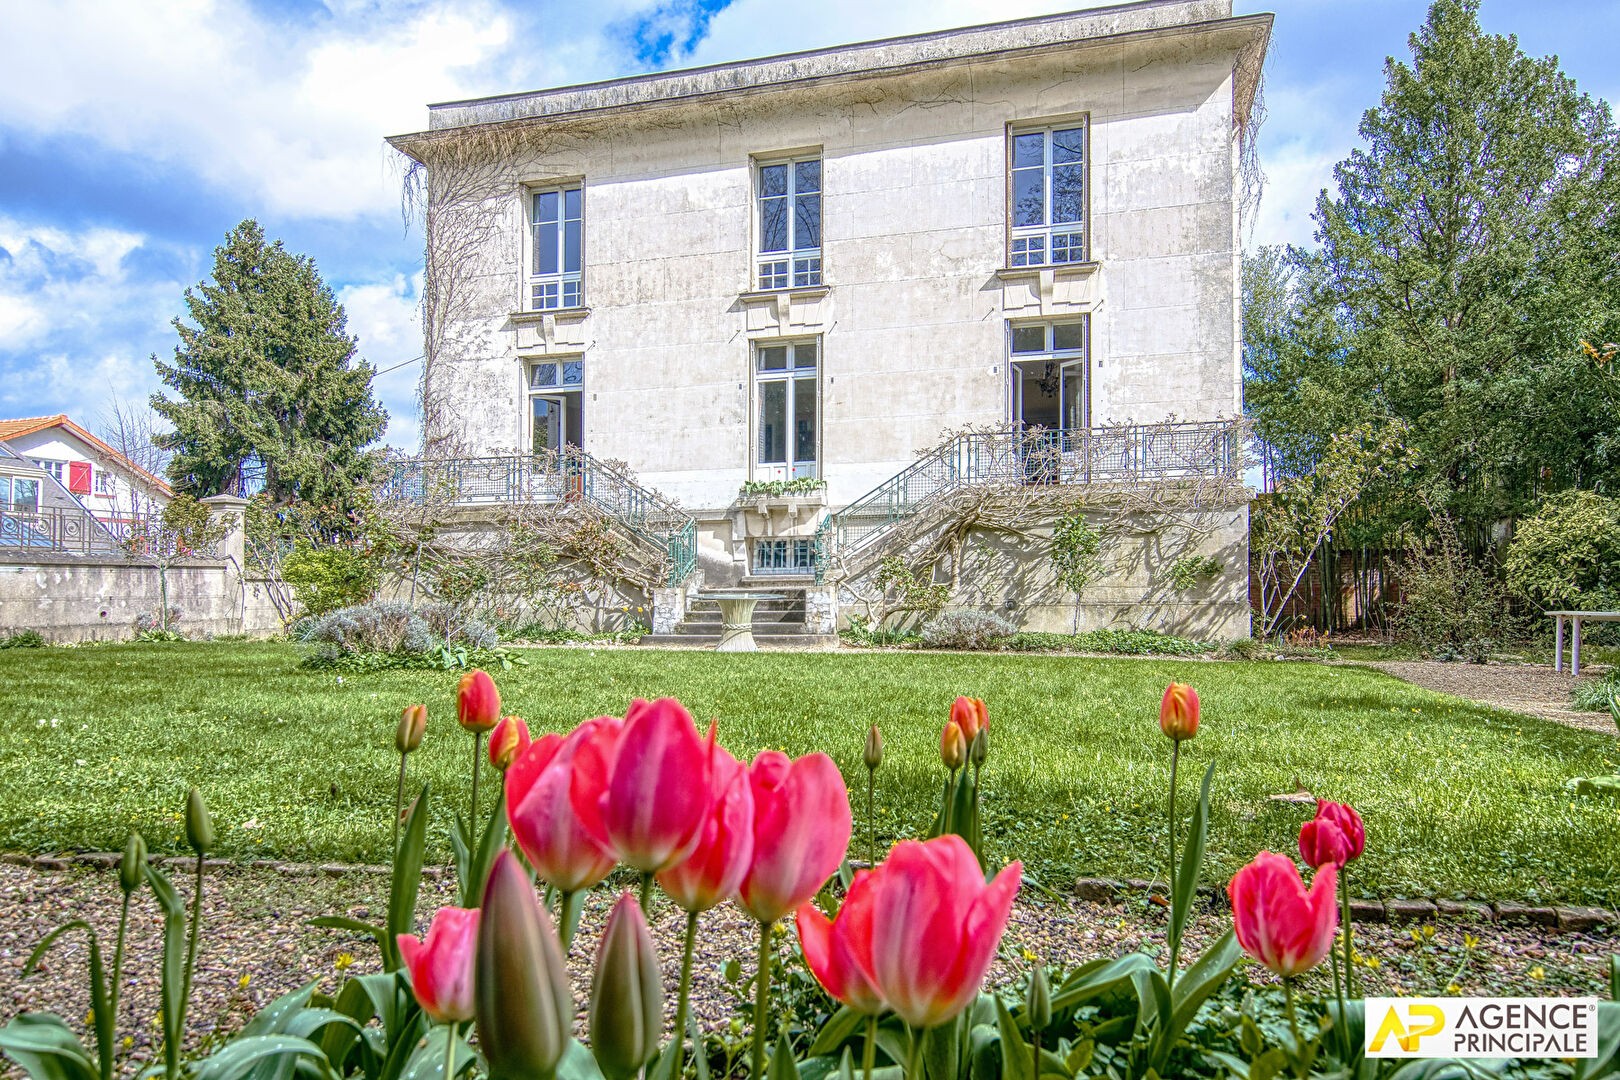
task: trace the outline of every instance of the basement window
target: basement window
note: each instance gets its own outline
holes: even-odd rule
[[[756,540],[754,550],[754,560],[752,574],[757,575],[808,575],[815,572],[814,542],[809,539],[776,539],[772,540]]]

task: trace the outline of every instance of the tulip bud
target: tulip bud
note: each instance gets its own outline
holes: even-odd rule
[[[987,758],[988,752],[988,727],[981,727],[970,743],[969,750],[969,757],[972,764],[976,767],[982,766]]]
[[[212,821],[203,798],[197,788],[193,787],[188,792],[185,819],[186,834],[189,845],[201,855],[214,846],[215,840],[215,833]]]
[[[530,745],[531,739],[526,723],[520,718],[515,716],[509,716],[502,719],[496,726],[490,737],[488,753],[491,764],[497,769],[504,773],[510,764]]]
[[[641,909],[630,892],[624,892],[607,920],[597,958],[588,1015],[592,1051],[606,1080],[627,1080],[657,1056],[662,1028],[662,994],[660,974],[655,948]]]
[[[147,848],[143,838],[138,832],[132,832],[128,837],[119,866],[120,887],[126,895],[132,893],[143,881],[147,859]]]
[[[1051,992],[1044,965],[1039,965],[1033,971],[1025,1003],[1027,1016],[1032,1030],[1038,1032],[1043,1030],[1050,1025],[1052,1017]]]
[[[883,754],[883,740],[878,726],[874,723],[870,728],[866,739],[863,757],[864,762],[869,771],[875,771],[881,763]]]
[[[563,955],[551,920],[538,902],[529,879],[509,850],[498,853],[485,887],[478,932],[474,985],[478,1042],[487,1060],[491,1080],[525,1080],[552,1076],[570,1041],[574,1010]]]
[[[474,733],[485,733],[492,729],[500,719],[500,696],[492,678],[484,670],[476,669],[463,675],[458,683],[458,722],[467,730]]]
[[[1177,742],[1193,738],[1198,730],[1200,705],[1197,693],[1190,685],[1174,682],[1167,687],[1161,702],[1160,725],[1164,735]]]
[[[425,705],[418,704],[405,707],[403,711],[396,732],[396,750],[402,755],[411,753],[419,747],[425,731],[427,712]]]
[[[947,769],[953,772],[962,767],[966,760],[967,748],[962,730],[953,722],[949,722],[942,728],[940,747],[941,759]]]

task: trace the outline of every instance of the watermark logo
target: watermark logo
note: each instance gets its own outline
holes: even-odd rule
[[[1367,998],[1365,1004],[1365,1051],[1372,1058],[1482,1057],[1507,1058],[1592,1058],[1597,1057],[1598,1011],[1595,999],[1545,998]]]

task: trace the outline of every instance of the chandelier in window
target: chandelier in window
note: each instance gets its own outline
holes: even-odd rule
[[[1060,388],[1060,376],[1057,366],[1051,362],[1047,362],[1040,380],[1036,383],[1043,396],[1050,398],[1056,396]]]

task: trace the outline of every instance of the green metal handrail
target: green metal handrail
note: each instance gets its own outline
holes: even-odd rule
[[[385,496],[419,502],[436,499],[455,507],[525,503],[584,503],[600,511],[630,533],[666,554],[670,586],[682,585],[695,571],[697,558],[696,522],[672,501],[575,446],[563,450],[524,455],[504,455],[469,458],[401,459],[391,463],[382,487]]]
[[[905,521],[957,489],[986,484],[1060,484],[1127,483],[1207,477],[1236,478],[1241,467],[1238,423],[1230,421],[1121,425],[1065,430],[1034,428],[962,434],[923,455],[917,461],[840,510],[823,518],[815,536],[816,580],[823,583],[833,553],[847,557],[871,547]]]

